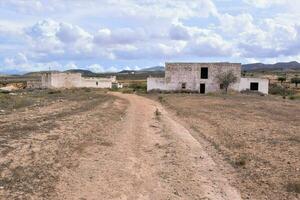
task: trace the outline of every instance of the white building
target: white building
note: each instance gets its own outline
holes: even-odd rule
[[[166,63],[165,72],[165,78],[157,78],[149,77],[147,80],[147,91],[159,90],[162,91],[187,91],[203,93],[219,91],[223,86],[218,83],[217,76],[218,74],[227,72],[228,71],[232,71],[238,80],[235,84],[231,85],[230,89],[238,91],[248,90],[258,91],[265,94],[268,94],[268,90],[269,84],[268,79],[250,78],[241,78],[241,63]]]
[[[42,76],[41,82],[42,88],[81,88],[85,87],[92,88],[111,88],[116,85],[118,87],[120,87],[120,84],[116,82],[116,77],[114,76],[108,78],[88,77],[84,77],[79,73],[66,73],[52,72],[50,73],[43,73]]]

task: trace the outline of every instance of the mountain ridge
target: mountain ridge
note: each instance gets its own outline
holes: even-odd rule
[[[245,71],[279,71],[277,70],[284,71],[291,71],[300,70],[300,64],[296,61],[292,61],[290,62],[280,62],[272,64],[256,63],[246,64],[242,64],[242,70]],[[120,74],[129,73],[133,74],[137,73],[158,72],[164,72],[166,67],[162,66],[152,66],[154,67],[141,68],[143,69],[135,70],[122,70],[118,72],[111,72],[108,74]],[[101,74],[106,74],[106,72],[97,73],[86,69],[69,69],[62,72],[79,73],[80,73],[84,76],[93,76]],[[44,72],[49,72],[47,71],[42,71],[23,73],[16,73],[15,71],[11,71],[12,73],[4,71],[0,71],[1,76],[17,74],[20,75],[22,74],[26,76],[35,76],[39,75]],[[54,71],[57,72],[59,71]]]

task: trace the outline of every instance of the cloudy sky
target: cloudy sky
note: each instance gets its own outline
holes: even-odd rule
[[[224,61],[248,63],[257,62],[273,63],[279,61],[300,61],[300,1],[296,0],[0,0],[0,72],[5,73],[45,70],[63,70],[71,68],[81,68],[88,69],[98,72],[140,68],[150,66],[162,65],[167,61],[188,61],[197,62]]]

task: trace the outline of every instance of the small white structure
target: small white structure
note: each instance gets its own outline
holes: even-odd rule
[[[241,78],[239,86],[239,91],[249,90],[252,91],[258,91],[264,94],[268,94],[269,88],[269,81],[268,79],[254,78]]]
[[[115,75],[109,78],[87,77],[81,77],[83,76],[79,73],[68,73],[53,72],[49,73],[43,73],[42,76],[41,82],[42,88],[81,88],[85,87],[92,88],[112,88],[113,84],[117,84],[118,88],[120,86],[119,85],[116,80],[116,79]]]
[[[147,80],[147,91],[153,91],[157,90],[162,91],[179,91],[198,92],[204,94],[208,92],[216,92],[221,90],[223,86],[219,84],[217,78],[218,74],[227,73],[225,72],[232,71],[237,78],[236,83],[231,85],[230,89],[238,91],[247,90],[247,89],[257,91],[268,95],[268,86],[269,84],[268,79],[250,78],[241,78],[241,63],[232,63],[222,62],[220,63],[166,63],[165,72],[165,78],[159,78],[149,77]]]

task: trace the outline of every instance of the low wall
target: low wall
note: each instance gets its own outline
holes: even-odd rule
[[[240,84],[239,87],[239,91],[248,90],[250,90],[250,84],[253,83],[258,83],[259,85],[258,91],[264,94],[268,94],[269,88],[269,81],[268,79],[254,78],[241,78]]]
[[[42,88],[78,88],[82,87],[95,88],[112,88],[112,83],[116,83],[116,77],[114,76],[107,78],[81,77],[83,76],[79,73],[44,73],[46,74],[42,74]]]
[[[158,90],[166,90],[166,88],[165,79],[163,78],[156,78],[150,77],[148,78],[147,79],[147,91]]]
[[[67,88],[80,87],[81,85],[81,74],[79,73],[46,73],[42,75],[42,87],[45,88]]]
[[[27,88],[33,89],[38,88],[42,88],[42,81],[40,80],[29,80],[28,82],[27,80],[26,87]]]
[[[218,83],[211,80],[204,80],[197,82],[187,82],[186,85],[186,89],[184,90],[182,90],[182,83],[181,81],[177,82],[166,83],[165,78],[153,78],[151,77],[147,79],[147,91],[157,90],[166,91],[187,91],[200,92],[200,84],[203,83],[206,85],[206,93],[211,92],[215,92],[220,91],[220,87]],[[239,82],[238,82],[229,87],[231,88],[230,89],[238,91],[239,89]]]
[[[82,78],[81,81],[81,87],[96,88],[112,88],[112,79],[110,78]]]

